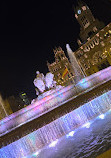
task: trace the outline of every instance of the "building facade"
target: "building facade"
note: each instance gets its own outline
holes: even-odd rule
[[[26,93],[22,92],[20,93],[19,94],[19,95],[22,100],[24,104],[24,107],[30,104],[30,102]]]
[[[111,65],[111,23],[101,29],[99,29],[103,26],[102,23],[95,19],[92,14],[89,8],[83,3],[79,3],[79,5],[75,10],[75,16],[78,21],[80,25],[80,34],[81,42],[80,40],[78,41],[79,45],[79,49],[76,51],[74,53],[78,62],[86,77],[101,70]]]
[[[111,64],[111,23],[104,27],[104,24],[97,19],[95,19],[91,11],[87,5],[83,2],[78,2],[78,6],[74,8],[75,14],[75,16],[77,20],[80,25],[80,32],[78,41],[79,47],[73,54],[76,57],[78,64],[80,67],[84,75],[84,77],[95,73],[101,70],[110,66]],[[54,62],[51,64],[47,63],[50,72],[54,74],[55,79],[57,83],[57,84],[66,85],[67,85],[74,81],[75,83],[75,76],[74,72],[71,67],[72,67],[71,64],[66,57],[62,49],[60,48],[56,48],[58,49],[54,50],[55,58],[55,62]]]
[[[80,48],[76,51],[74,53],[78,61],[78,62],[82,69],[85,75],[88,76],[101,70],[111,65],[111,23],[109,24],[101,30],[94,36],[90,39],[84,44],[80,46]]]
[[[30,103],[29,99],[28,98],[26,93],[22,92],[21,93],[20,92],[18,96],[9,96],[7,99],[8,102],[13,112],[15,112],[29,105]]]
[[[48,68],[51,73],[54,74],[54,79],[57,83],[59,85],[65,86],[71,83],[75,82],[74,79],[75,74],[74,73],[72,69],[71,65],[69,61],[61,47],[58,47],[60,48],[56,48],[54,51],[55,57],[55,62],[51,63],[52,64],[48,63],[47,64]]]
[[[104,27],[104,23],[99,21],[98,19],[95,19],[91,11],[87,5],[83,2],[79,1],[81,2],[78,2],[78,5],[74,8],[75,16],[77,20],[80,25],[80,33],[79,35],[80,39],[78,39],[78,44],[81,45],[81,44],[86,42],[88,38],[89,38],[93,37],[96,33]]]

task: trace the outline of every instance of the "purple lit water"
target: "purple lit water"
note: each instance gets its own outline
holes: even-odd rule
[[[73,111],[72,111],[44,126],[28,134],[27,134],[18,140],[4,146],[0,149],[0,158],[31,158],[35,157],[44,158],[69,158],[76,157],[80,158],[85,157],[91,157],[95,155],[95,156],[108,149],[111,147],[111,118],[111,91],[109,91],[97,97],[87,103],[86,103]]]
[[[53,144],[46,147],[40,151],[34,153],[28,157],[26,158],[35,158],[33,157],[42,158],[94,158],[105,151],[111,148],[111,110],[105,114],[104,117],[98,118],[100,117],[98,117],[90,122],[90,127],[88,126],[84,127],[82,126],[74,131],[71,136],[69,135],[63,137],[57,141]],[[50,146],[52,147],[49,147]]]
[[[0,158],[35,158],[33,157],[42,158],[71,158],[76,157],[78,158],[95,157],[110,148],[111,148],[111,106],[111,90],[105,91],[99,96],[94,95],[94,98],[80,106],[80,107],[74,110],[69,113],[66,110],[66,114],[62,117],[58,116],[58,118],[50,123],[45,125],[38,129],[34,129],[30,131],[30,126],[29,129],[29,133],[17,140],[10,140],[5,147],[4,142],[1,142]],[[64,88],[50,96],[48,96],[39,101],[34,104],[27,107],[5,118],[0,121],[0,137],[11,131],[36,118],[41,116],[44,113],[48,112],[57,107],[62,106],[63,103],[69,101],[69,99],[73,99],[78,95],[87,91],[89,91],[95,87],[111,80],[111,66],[105,70],[81,80],[75,87],[69,86]]]
[[[98,86],[102,85],[102,84],[111,80],[111,66],[107,68],[96,73],[81,80],[75,85],[70,85],[57,91],[56,91],[50,95],[49,95],[38,101],[12,114],[7,117],[6,117],[1,120],[0,121],[0,136],[2,136],[11,131],[14,130],[20,126],[29,122],[34,119],[36,119],[42,115],[49,112],[57,107],[62,106],[62,105],[70,100],[75,98],[81,94],[85,93],[89,91]],[[97,110],[97,113],[101,113]],[[99,105],[96,106],[99,107]],[[95,95],[94,98],[96,97]],[[100,110],[101,112],[101,109]],[[106,113],[106,110],[105,111]]]

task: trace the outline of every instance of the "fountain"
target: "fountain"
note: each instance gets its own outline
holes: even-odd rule
[[[40,149],[49,144],[49,147],[54,147],[57,143],[59,138],[66,134],[67,137],[75,135],[74,134],[74,131],[71,131],[84,124],[86,125],[83,125],[87,128],[91,127],[90,126],[89,121],[90,120],[98,116],[98,114],[100,118],[103,119],[103,114],[107,111],[111,109],[111,91],[108,91],[102,95],[92,100],[73,111],[65,115],[50,123],[35,131],[10,144],[5,147],[2,147],[0,150],[0,158],[7,158],[11,157],[15,158],[20,157],[20,158],[25,157],[33,153],[38,153]]]
[[[36,119],[45,114],[56,108],[64,105],[64,103],[69,102],[70,99],[74,99],[78,97],[80,95],[87,92],[96,87],[102,84],[111,80],[111,67],[109,67],[105,69],[88,77],[83,79],[80,81],[75,85],[70,85],[61,89],[60,89],[55,92],[54,92],[39,100],[38,100],[32,104],[14,113],[5,118],[0,121],[0,136],[2,136],[9,132],[10,132],[32,120]],[[98,96],[93,96],[96,97]]]
[[[58,142],[59,138],[60,138],[65,135],[69,136],[73,136],[74,134],[73,130],[83,125],[87,128],[91,128],[90,127],[89,121],[94,118],[98,116],[102,119],[104,118],[104,113],[111,109],[111,89],[104,91],[101,92],[101,95],[93,94],[94,96],[92,100],[91,96],[89,101],[88,99],[85,103],[81,103],[81,107],[75,107],[75,110],[70,111],[70,112],[66,110],[64,115],[60,116],[58,115],[57,119],[55,119],[49,123],[37,129],[32,129],[34,130],[29,132],[28,134],[26,130],[26,134],[17,140],[14,140],[5,146],[3,141],[2,140],[1,145],[0,154],[0,158],[7,158],[12,157],[14,158],[21,157],[19,158],[26,157],[26,158],[33,153],[36,155],[38,154],[39,150],[48,145],[51,147],[55,146]],[[56,92],[52,93],[44,98],[41,98],[43,99],[37,101],[31,105],[5,118],[0,121],[0,135],[4,137],[6,133],[9,133],[14,130],[18,128],[23,126],[31,120],[32,120],[36,119],[45,114],[50,112],[50,114],[52,110],[60,107],[71,100],[73,100],[82,94],[85,94],[91,91],[91,90],[108,82],[111,80],[111,67],[109,67],[99,72],[81,80],[75,85],[71,85],[67,87],[61,89]],[[54,117],[56,116],[51,116]],[[44,121],[46,120],[41,120]],[[29,129],[30,131],[30,126]]]
[[[85,75],[82,70],[78,63],[78,62],[76,58],[69,45],[70,44],[66,44],[66,47],[69,58],[74,72],[75,72],[76,83],[80,80],[85,77]]]

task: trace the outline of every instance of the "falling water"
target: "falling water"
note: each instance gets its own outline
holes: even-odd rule
[[[76,77],[76,83],[81,79],[85,77],[85,76],[78,63],[76,58],[69,45],[68,43],[66,46],[66,47],[70,61],[74,72]]]
[[[50,144],[50,147],[56,144],[59,138],[63,136],[63,135],[67,135],[70,131],[71,133],[69,134],[71,135],[75,134],[73,133],[71,131],[84,124],[88,128],[90,127],[89,120],[90,120],[100,115],[102,119],[104,115],[103,114],[109,110],[111,109],[111,91],[109,91],[83,105],[75,110],[65,115],[50,123],[35,131],[10,144],[5,147],[2,147],[0,150],[0,158],[16,158],[21,157],[19,158],[26,157],[31,154],[36,152],[37,155],[37,150],[38,150],[49,144]]]

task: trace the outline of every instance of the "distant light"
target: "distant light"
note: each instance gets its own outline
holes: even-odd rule
[[[55,147],[56,143],[57,145],[58,140],[58,139],[54,141],[50,144],[49,143],[49,147]]]
[[[78,18],[77,14],[75,14],[76,20]]]
[[[36,152],[32,155],[35,156],[36,156],[40,153],[38,152]]]
[[[81,10],[78,10],[78,14],[81,14]]]
[[[73,136],[75,132],[73,131],[72,131],[66,135],[67,139],[69,137],[73,137]]]
[[[101,119],[104,119],[105,115],[103,114],[99,115],[100,120]]]
[[[84,6],[81,8],[85,11],[86,10],[86,6]]]
[[[90,127],[90,123],[89,122],[84,125],[82,126],[88,128]]]
[[[23,93],[22,96],[25,96],[26,94],[27,93]]]

